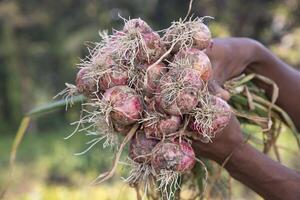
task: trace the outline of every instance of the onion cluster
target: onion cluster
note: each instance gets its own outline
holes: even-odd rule
[[[88,119],[106,119],[96,123],[106,123],[110,131],[105,130],[107,134],[119,134],[125,137],[133,126],[139,124],[138,129],[131,139],[129,154],[130,159],[135,163],[139,163],[152,169],[150,175],[156,178],[164,174],[182,174],[189,173],[195,164],[195,154],[190,143],[198,136],[205,137],[210,141],[213,136],[226,126],[230,117],[230,108],[227,103],[218,97],[213,95],[208,91],[207,86],[212,74],[212,68],[209,58],[203,51],[211,45],[211,34],[207,26],[199,18],[197,20],[174,24],[166,30],[162,37],[156,32],[144,21],[140,19],[133,19],[125,22],[123,30],[116,31],[111,35],[105,35],[101,41],[92,52],[90,58],[82,63],[76,79],[77,92],[88,97],[92,109],[88,113]],[[135,178],[133,182],[138,182],[140,178]],[[98,114],[102,117],[95,118]]]

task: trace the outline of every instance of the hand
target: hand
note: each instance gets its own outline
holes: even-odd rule
[[[212,79],[216,81],[219,85],[223,85],[224,82],[228,80],[241,74],[246,68],[249,65],[256,60],[257,56],[257,49],[261,47],[262,45],[256,41],[252,39],[246,38],[214,38],[212,47],[208,48],[205,52],[209,57],[211,61],[213,68],[213,75]]]
[[[237,148],[243,144],[244,140],[240,126],[240,124],[235,116],[232,113],[229,123],[221,132],[217,133],[215,138],[213,138],[213,142],[205,143],[200,142],[202,141],[194,141],[193,143],[193,147],[197,156],[199,156],[207,158],[215,161],[219,163],[220,164],[222,164],[225,159]]]
[[[283,199],[296,200],[300,200],[300,174],[284,166],[258,151],[248,143],[244,143],[244,141],[239,123],[234,115],[232,115],[230,122],[213,140],[213,142],[205,144],[199,141],[193,141],[193,147],[197,156],[202,156],[215,161],[221,165],[226,161],[226,163],[224,167],[232,177],[239,181],[253,190],[267,200],[279,200]],[[229,161],[225,159],[229,157]]]
[[[259,194],[265,199],[300,199],[300,174],[284,166],[258,151],[249,144],[245,144],[239,122],[233,114],[228,126],[218,133],[211,143],[206,144],[199,141],[193,141],[193,147],[197,156],[201,156],[215,161],[220,164],[223,164],[227,157],[231,156],[225,166],[225,168],[231,176],[247,186]],[[211,60],[213,68],[213,80],[221,85],[226,81],[241,74],[247,69],[253,73],[263,75],[275,81],[281,90],[277,103],[289,113],[300,130],[299,112],[299,99],[300,83],[300,73],[290,67],[275,56],[266,48],[254,40],[241,38],[229,38],[227,39],[214,39],[215,43],[212,48],[207,50],[206,52]],[[295,94],[294,98],[286,98],[290,94]]]
[[[206,52],[210,59],[213,67],[213,76],[209,83],[209,89],[212,94],[219,96],[226,100],[230,98],[230,94],[220,87],[224,82],[243,73],[247,66],[254,62],[257,56],[256,53],[256,49],[260,47],[260,44],[254,40],[245,38],[227,38],[225,39],[214,39],[212,47],[207,49]],[[232,114],[231,119],[227,127],[217,134],[212,143],[205,144],[201,142],[194,142],[194,148],[199,155],[213,160],[221,164],[237,147],[243,143],[243,137],[239,122],[236,117]]]
[[[258,74],[266,77],[274,81],[279,86],[279,96],[275,104],[279,105],[282,108],[290,115],[298,130],[300,130],[300,109],[299,105],[300,95],[300,72],[296,70],[281,60],[268,49],[257,41],[247,38],[222,38],[224,39],[215,38],[212,47],[207,49],[206,52],[211,61],[213,69],[212,86],[214,89],[212,93],[216,94],[226,100],[229,99],[229,94],[220,88],[224,83],[224,82],[245,72]],[[265,89],[267,95],[271,98],[273,93],[273,88],[268,84],[257,81],[257,83],[261,88]],[[294,94],[293,98],[285,98],[292,94]]]

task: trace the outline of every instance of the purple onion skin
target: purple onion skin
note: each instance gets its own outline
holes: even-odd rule
[[[198,31],[196,31],[193,35],[193,45],[194,47],[200,49],[198,50],[203,50],[207,48],[211,45],[212,41],[212,38],[211,33],[209,29],[206,25],[202,23],[198,23]]]
[[[155,32],[146,32],[148,33],[143,33],[141,34],[143,39],[144,46],[142,46],[140,47],[136,57],[137,62],[140,63],[149,63],[147,64],[153,63],[159,59],[166,51],[166,49],[164,45],[161,40],[160,36]],[[145,50],[146,48],[146,52]]]
[[[124,70],[119,68],[117,69],[112,69],[112,72],[107,73],[102,76],[99,80],[99,86],[101,91],[104,91],[112,87],[116,86],[127,85],[129,79],[127,70]]]
[[[135,19],[128,20],[125,24],[123,28],[123,32],[127,33],[131,31],[132,30],[136,30],[142,33],[152,32],[153,30],[151,28],[146,22],[139,18],[135,18]]]
[[[182,69],[184,70],[176,69],[171,70],[161,79],[160,84],[157,90],[158,94],[156,98],[157,105],[170,115],[182,116],[183,114],[187,114],[198,105],[198,93],[204,86],[203,82],[196,70],[189,68]],[[180,84],[184,87],[180,90],[179,90],[173,100],[169,101],[166,97],[170,93],[163,90],[169,89],[165,87],[179,82],[177,81],[180,80]]]
[[[176,171],[174,172],[184,173],[189,171],[194,167],[195,163],[195,154],[192,148],[187,142],[183,141],[180,143],[177,141],[173,142],[169,141],[165,142],[161,142],[157,144],[153,152],[151,163],[155,170],[159,172],[161,169]]]
[[[219,132],[224,128],[226,127],[230,120],[231,115],[231,111],[230,107],[227,102],[220,98],[221,97],[212,96],[212,106],[218,107],[216,108],[220,110],[217,114],[213,120],[212,125],[208,130],[204,130],[207,131],[213,134]],[[192,118],[190,123],[189,124],[189,128],[201,135],[203,135],[204,128],[201,124],[196,122],[195,119]]]
[[[89,76],[89,73],[90,69],[85,67],[86,68],[81,68],[78,72],[76,78],[76,85],[77,89],[80,94],[83,94],[87,97],[91,97],[89,98],[95,97],[95,92],[96,94],[98,90],[97,85],[97,81],[93,78]]]
[[[129,157],[136,162],[140,163],[149,162],[151,158],[151,153],[153,149],[157,144],[159,141],[154,139],[150,139],[146,137],[146,136],[142,131],[138,131],[135,135],[131,141],[130,146],[129,153]]]
[[[141,117],[141,114],[143,110],[143,107],[142,102],[140,96],[136,94],[135,90],[132,89],[127,86],[115,86],[105,91],[103,95],[103,99],[111,105],[113,109],[111,113],[110,114],[111,118],[119,123],[119,124],[127,126],[137,122]]]
[[[151,121],[146,122],[143,124],[145,133],[148,138],[154,138],[161,139],[169,136],[178,131],[181,125],[181,123],[182,121],[180,116],[164,116],[166,117],[162,117],[159,121],[155,122]]]
[[[188,62],[192,65],[191,67],[196,70],[199,74],[201,78],[204,82],[206,82],[211,78],[212,74],[212,66],[210,61],[207,55],[202,51],[198,49],[194,48],[187,48],[189,49],[179,51],[175,56],[174,59],[175,63],[177,60],[186,59],[190,61]]]
[[[145,68],[146,73],[143,84],[144,91],[146,96],[151,97],[156,93],[159,83],[162,77],[167,71],[166,67],[164,63],[161,62],[156,65],[155,65],[150,68],[148,67],[152,65],[150,64],[143,65],[144,70]]]

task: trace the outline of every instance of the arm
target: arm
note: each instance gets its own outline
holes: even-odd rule
[[[233,153],[229,160],[225,165],[225,169],[229,172],[231,176],[250,188],[267,200],[296,200],[300,199],[300,174],[272,160],[248,144],[244,144],[239,123],[233,115],[227,127],[218,135],[212,143],[205,144],[200,142],[195,142],[193,146],[197,153],[203,156],[222,164],[229,154]]]

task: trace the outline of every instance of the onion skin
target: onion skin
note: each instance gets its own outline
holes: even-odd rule
[[[99,83],[98,83],[100,91],[104,91],[114,86],[122,85],[126,85],[128,81],[129,77],[128,76],[128,71],[124,68],[120,67],[115,61],[110,54],[110,53],[112,46],[108,47],[105,47],[103,51],[106,51],[102,53],[100,52],[94,57],[93,57],[91,65],[92,67],[91,69],[93,73],[96,77],[98,74],[98,79]]]
[[[151,153],[153,149],[158,143],[159,141],[154,139],[150,139],[146,137],[144,133],[142,131],[138,131],[135,135],[131,140],[129,152],[129,157],[136,162],[141,163],[147,162],[150,161],[151,157]]]
[[[174,61],[174,62],[182,60],[185,61],[183,60],[189,61],[187,62],[191,64],[191,66],[187,66],[185,67],[190,67],[196,70],[199,74],[202,80],[206,82],[209,80],[212,75],[212,66],[210,61],[207,55],[203,52],[195,48],[187,48],[189,49],[179,51],[175,56]]]
[[[123,28],[123,30],[125,33],[129,32],[133,30],[136,30],[142,33],[150,32],[154,31],[151,28],[146,22],[139,18],[135,18],[135,19],[128,20],[125,24]]]
[[[112,68],[111,72],[109,72],[103,75],[99,80],[99,86],[102,91],[104,91],[112,87],[122,85],[127,85],[128,79],[129,79],[128,74],[128,73],[126,70],[119,68],[118,69]]]
[[[148,24],[144,21],[139,18],[135,18],[137,19],[132,19],[126,22],[123,29],[123,33],[128,34],[132,34],[136,37],[137,35],[141,36],[142,41],[139,47],[138,54],[137,52],[136,59],[139,64],[140,63],[152,63],[159,59],[163,54],[166,50],[166,49],[158,33],[154,32]]]
[[[115,86],[105,91],[103,98],[106,102],[110,103],[110,104],[113,108],[113,109],[110,114],[111,118],[119,123],[119,124],[124,125],[128,125],[132,124],[136,122],[141,118],[141,114],[143,110],[142,102],[140,96],[136,94],[136,92],[132,89],[127,86]]]
[[[167,116],[165,117],[160,119],[156,122],[150,121],[148,121],[143,124],[144,130],[145,133],[148,138],[154,138],[161,139],[179,130],[179,129],[181,125],[181,117],[177,116]]]
[[[163,169],[167,170],[171,170],[176,172],[183,173],[190,171],[194,166],[195,164],[195,154],[192,148],[187,142],[183,141],[182,140],[180,144],[178,141],[173,142],[169,141],[163,141],[158,144],[157,144],[153,150],[151,162],[152,167],[158,172]]]
[[[136,92],[132,89],[127,86],[115,86],[105,91],[105,93],[103,95],[104,100],[111,103],[113,105],[118,104],[122,102],[122,100],[124,100],[129,97],[127,96],[132,96],[136,95]]]
[[[166,50],[164,45],[159,35],[155,32],[149,32],[145,33],[142,33],[142,38],[145,46],[140,45],[136,58],[138,63],[152,63],[159,59],[165,52]]]
[[[184,154],[181,161],[177,167],[177,171],[182,172],[190,171],[194,166],[196,162],[195,155],[193,148],[187,142],[183,141],[182,140],[180,144],[179,141],[175,142],[179,145],[180,145],[181,150]]]
[[[95,97],[94,93],[97,92],[97,82],[94,78],[89,76],[90,70],[89,68],[85,67],[86,68],[81,68],[78,72],[76,78],[76,85],[77,89],[80,94],[83,94],[88,97]]]
[[[180,81],[180,84],[184,86],[190,87],[194,87],[200,90],[203,88],[203,82],[201,78],[196,70],[190,68],[186,68],[180,69],[176,68],[178,69],[172,69],[162,77],[158,90],[158,92],[161,92],[164,87],[164,85],[169,85]]]
[[[184,47],[192,47],[196,48],[200,50],[203,50],[210,46],[212,42],[212,38],[211,33],[209,29],[204,23],[197,21],[194,22],[190,23],[186,23],[184,29],[181,25],[181,27],[177,27],[170,29],[166,32],[164,37],[164,41],[168,47],[169,48],[171,47],[171,43],[174,42],[175,37],[176,38],[180,38],[180,37],[183,33],[188,31],[190,32],[186,37],[191,39],[187,40],[183,39],[182,41],[177,41],[172,50],[172,53],[176,53],[182,49]]]
[[[203,23],[198,23],[194,25],[197,26],[197,31],[196,31],[192,34],[193,40],[193,45],[194,47],[200,49],[198,50],[203,50],[210,46],[212,39],[211,33],[208,27]]]
[[[151,99],[148,103],[147,108],[147,112],[151,115],[156,116],[156,119],[151,120],[143,122],[143,128],[145,133],[148,138],[154,138],[161,139],[167,137],[171,134],[179,130],[182,121],[180,116],[176,116],[168,115],[163,112],[163,110],[159,110],[159,109],[156,103],[155,99]]]
[[[131,125],[127,125],[127,126],[121,124],[115,121],[112,122],[114,130],[118,133],[125,136],[129,132],[132,127]]]
[[[169,29],[165,34],[163,37],[164,38],[164,42],[167,47],[167,49],[170,49],[172,45],[173,40],[175,39],[174,36],[174,35],[176,36],[180,34],[182,32],[176,29]],[[181,44],[183,43],[179,42],[176,42],[176,43],[172,49],[171,52],[173,54],[177,53],[181,48]]]
[[[215,96],[212,96],[212,101],[211,99],[212,104],[216,109],[220,110],[216,115],[213,120],[212,122],[212,126],[207,130],[208,132],[213,134],[218,132],[222,130],[222,129],[226,127],[230,120],[231,115],[231,111],[230,107],[227,103],[227,102],[220,98]],[[204,127],[199,123],[196,122],[195,119],[191,118],[191,120],[189,124],[189,128],[201,135],[203,135],[203,131]]]
[[[158,97],[156,96],[154,96],[150,101],[147,106],[147,107],[148,112],[152,113],[150,112],[166,113],[164,111],[159,104]]]
[[[156,98],[157,105],[163,109],[167,114],[180,116],[188,113],[197,106],[198,102],[198,93],[203,87],[203,82],[200,77],[196,70],[189,68],[182,69],[174,69],[169,71],[161,80],[158,90],[160,93]],[[179,83],[182,87],[176,94],[173,100],[169,101],[170,100],[166,97],[170,94],[168,86],[171,85]]]
[[[157,100],[157,103],[164,111],[165,112],[170,115],[181,116],[184,114],[187,114],[192,110],[198,105],[198,90],[195,88],[186,88],[184,89],[178,93],[176,100],[170,104],[169,102],[163,100],[162,96],[157,97],[156,102]]]
[[[181,113],[184,114],[189,113],[192,109],[196,107],[198,103],[198,95],[197,97],[198,92],[196,88],[186,88],[179,92],[178,97],[176,100],[177,105],[180,109]],[[175,112],[174,114],[176,114]]]
[[[158,125],[158,129],[160,133],[165,134],[167,135],[175,132],[180,128],[181,122],[181,117],[175,116],[171,116],[169,117],[161,120]]]
[[[153,96],[156,91],[162,76],[167,72],[167,71],[166,67],[164,63],[161,62],[155,65],[150,68],[148,67],[152,65],[151,64],[147,64],[142,67],[146,70],[146,74],[145,74],[143,86],[146,96],[151,97]]]

